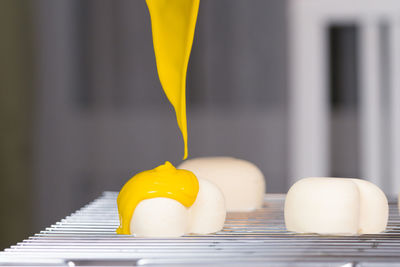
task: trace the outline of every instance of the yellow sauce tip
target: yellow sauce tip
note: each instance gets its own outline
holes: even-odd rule
[[[183,160],[186,160],[188,157],[188,151],[187,147],[185,147],[184,152]]]
[[[151,170],[144,171],[139,173],[134,176],[124,185],[119,194],[117,200],[120,223],[120,225],[116,231],[117,234],[131,234],[130,227],[130,222],[136,207],[142,200],[160,197],[163,197],[173,199],[179,202],[183,205],[188,208],[195,202],[199,189],[199,184],[197,178],[192,172],[186,170],[176,169],[168,160],[165,163]]]

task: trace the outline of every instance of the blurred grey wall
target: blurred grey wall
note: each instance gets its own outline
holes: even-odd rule
[[[178,165],[183,154],[183,146],[172,109],[165,97],[158,80],[152,43],[149,14],[144,1],[118,0],[35,0],[34,5],[34,16],[37,81],[36,115],[34,147],[35,185],[35,229],[39,229],[65,216],[105,190],[117,190],[136,172],[154,167],[167,159]],[[188,72],[188,100],[189,148],[190,157],[219,155],[240,157],[251,161],[259,166],[266,176],[268,192],[283,192],[287,190],[286,95],[285,0],[201,0],[193,49]]]

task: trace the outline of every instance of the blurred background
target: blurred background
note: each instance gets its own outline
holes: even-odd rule
[[[187,80],[189,141],[189,157],[208,156],[234,156],[254,162],[265,174],[268,193],[285,193],[291,184],[302,176],[362,177],[377,183],[389,195],[397,192],[399,170],[397,163],[399,159],[400,113],[398,106],[400,82],[398,78],[400,41],[398,15],[399,5],[395,1],[385,0],[376,8],[378,1],[354,2],[319,0],[201,0]],[[134,173],[152,168],[166,160],[179,165],[183,154],[183,145],[172,108],[167,101],[158,79],[153,49],[149,14],[144,0],[1,0],[0,6],[0,250],[61,219],[107,190],[117,191]]]

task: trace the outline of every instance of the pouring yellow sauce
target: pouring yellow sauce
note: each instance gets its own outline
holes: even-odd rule
[[[188,155],[187,134],[186,103],[186,73],[192,45],[200,0],[146,0],[147,5],[150,13],[155,54],[158,73],[161,84],[165,93],[175,110],[178,125],[182,134],[184,145],[184,155],[183,159],[186,159]]]
[[[117,230],[117,234],[131,234],[130,227],[130,222],[136,207],[142,200],[153,198],[162,197],[173,199],[179,202],[184,206],[189,207],[195,202],[199,189],[199,184],[195,175],[191,172],[186,170],[176,169],[168,160],[164,165],[160,165],[154,169],[141,172],[132,177],[123,187],[120,192],[117,199],[118,209],[120,222],[120,226]]]
[[[178,125],[182,134],[184,145],[184,160],[188,155],[186,107],[186,72],[192,45],[199,4],[199,0],[146,0],[150,13],[153,37],[153,41],[159,78],[164,91],[175,110]],[[198,180],[192,172],[185,170],[177,170],[171,163],[167,162],[165,164],[150,170],[142,172],[134,176],[124,185],[119,194],[117,200],[120,224],[117,230],[117,234],[131,234],[130,227],[130,222],[137,206],[142,200],[160,197],[164,197],[176,200],[186,207],[190,207],[195,202],[199,188]]]

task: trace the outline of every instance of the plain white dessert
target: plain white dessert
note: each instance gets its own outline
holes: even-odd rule
[[[178,237],[188,233],[203,234],[213,233],[219,231],[223,228],[226,215],[225,201],[222,193],[217,186],[208,181],[198,178],[199,184],[199,191],[196,200],[192,206],[187,208],[177,201],[173,199],[163,197],[147,199],[140,202],[137,206],[133,214],[130,224],[130,230],[133,235],[140,237]]]
[[[360,203],[361,201],[360,213],[359,232],[369,234],[378,233],[384,231],[387,225],[389,208],[388,203],[386,196],[380,188],[372,183],[364,180],[356,179],[350,179],[357,184],[360,194]]]
[[[190,207],[189,212],[189,220],[190,228],[188,232],[192,233],[201,234],[205,234],[217,232],[223,228],[224,223],[226,216],[226,210],[224,197],[222,193],[218,187],[212,183],[208,181],[203,179],[199,179],[199,191],[195,203]]]
[[[202,158],[197,158],[186,160],[177,167],[180,169],[185,169],[191,171],[199,178],[210,181],[220,188],[225,198],[226,206],[227,211],[250,211],[262,207],[265,191],[265,183],[264,176],[257,166],[250,162],[243,160],[230,157],[206,157]]]
[[[299,181],[292,186],[288,192],[286,198],[284,211],[286,228],[290,231],[305,233],[336,234],[350,234],[357,233],[359,224],[359,207],[360,205],[359,192],[356,184],[348,180],[327,178],[307,178]]]
[[[284,210],[285,222],[287,230],[301,233],[316,233],[326,235],[345,235],[368,234],[376,234],[385,230],[388,218],[388,204],[386,196],[377,186],[370,182],[358,179],[343,178],[313,177],[302,179],[294,184],[289,190],[286,197]]]

